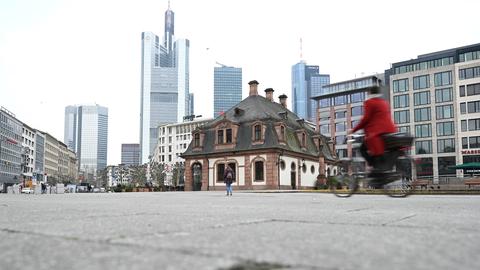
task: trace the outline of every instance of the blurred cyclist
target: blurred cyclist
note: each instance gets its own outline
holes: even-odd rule
[[[364,104],[364,114],[359,124],[347,133],[352,134],[359,130],[363,129],[365,134],[365,140],[360,150],[362,155],[366,160],[368,164],[374,168],[371,174],[372,177],[381,176],[376,174],[383,170],[381,168],[384,162],[385,144],[382,135],[397,132],[397,129],[392,119],[388,103],[381,97],[380,88],[379,86],[373,86],[368,89],[369,95]]]

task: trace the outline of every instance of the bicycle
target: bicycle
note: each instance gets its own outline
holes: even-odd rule
[[[386,150],[384,155],[382,164],[378,166],[384,171],[375,175],[375,170],[371,173],[366,173],[364,167],[365,161],[355,158],[341,160],[341,165],[340,174],[330,179],[329,186],[333,194],[338,197],[350,197],[361,188],[374,190],[381,189],[383,193],[391,197],[406,197],[410,195],[414,189],[411,182],[411,169],[412,159],[405,151],[413,144],[414,138],[408,134],[402,133],[389,134],[384,136],[385,146]],[[346,142],[352,143],[352,151],[358,151],[363,141],[364,135],[350,134],[351,139],[346,138]]]

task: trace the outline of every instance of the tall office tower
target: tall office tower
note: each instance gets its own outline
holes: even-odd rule
[[[141,96],[140,129],[140,140],[141,164],[148,162],[149,158],[153,153],[158,138],[157,127],[162,124],[181,122],[189,112],[189,39],[174,39],[174,14],[169,5],[168,9],[165,13],[165,24],[163,45],[160,41],[160,38],[152,32],[142,32]]]
[[[75,151],[76,151],[76,147],[77,123],[77,106],[67,106],[65,109],[64,135],[64,142],[70,150]]]
[[[140,164],[140,151],[139,144],[122,144],[121,147],[121,163],[127,166],[138,165]]]
[[[105,168],[107,164],[108,127],[108,108],[97,105],[89,106],[81,105],[79,106],[67,106],[65,116],[65,133],[64,142],[68,147],[70,138],[75,137],[71,144],[76,147],[72,150],[76,152],[78,160],[79,170],[83,177],[89,179],[97,175],[97,171]],[[74,130],[73,136],[67,137],[69,130]],[[75,117],[70,116],[75,115]]]
[[[193,115],[195,114],[194,109],[194,95],[195,94],[191,93],[189,95],[189,111],[187,115]]]
[[[306,61],[301,61],[293,66],[292,67],[292,110],[300,117],[315,123],[315,121],[317,106],[316,102],[310,98],[323,94],[322,93],[322,86],[330,84],[330,75],[326,74],[319,74],[319,66],[306,65]]]
[[[214,67],[214,117],[218,116],[222,113],[227,111],[242,100],[242,68],[238,68],[221,65],[221,67]]]

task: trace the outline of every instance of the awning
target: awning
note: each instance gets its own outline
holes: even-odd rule
[[[473,163],[468,163],[460,164],[455,166],[451,166],[451,168],[458,169],[480,169],[480,162],[471,162]]]

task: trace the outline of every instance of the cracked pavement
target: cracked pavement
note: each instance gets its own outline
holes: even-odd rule
[[[414,196],[404,199],[395,199],[379,195],[357,195],[347,199],[337,198],[330,194],[308,193],[251,193],[234,191],[234,196],[227,198],[223,192],[116,193],[101,194],[25,195],[0,195],[0,249],[2,253],[0,269],[242,269],[480,269],[480,262],[476,259],[480,251],[480,196]]]

